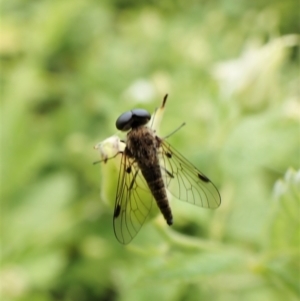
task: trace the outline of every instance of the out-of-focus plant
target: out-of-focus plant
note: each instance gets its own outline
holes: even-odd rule
[[[299,28],[297,3],[292,1],[240,2],[150,1],[29,1],[1,1],[0,77],[1,91],[1,158],[0,162],[1,222],[1,258],[0,285],[1,299],[9,301],[92,300],[231,300],[297,300],[299,293],[297,278],[299,271],[298,249],[299,177],[299,158]],[[170,102],[160,131],[163,137],[185,121],[188,125],[170,138],[170,142],[215,182],[221,192],[222,206],[212,213],[172,199],[171,205],[176,220],[173,228],[168,228],[160,218],[147,224],[137,239],[125,248],[116,242],[112,227],[112,209],[103,203],[101,184],[107,182],[109,195],[116,195],[110,176],[91,163],[99,159],[92,146],[115,133],[115,120],[123,112],[137,106],[153,111],[166,93],[170,93]]]

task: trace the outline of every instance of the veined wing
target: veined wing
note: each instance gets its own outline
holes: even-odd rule
[[[173,196],[181,200],[201,207],[213,209],[219,207],[221,203],[221,197],[216,187],[209,179],[168,143],[162,140],[161,143],[161,166],[162,172],[167,188]]]
[[[117,191],[113,220],[115,236],[121,243],[126,244],[130,242],[136,235],[145,221],[151,209],[153,197],[135,161],[127,156],[123,152],[121,161]]]

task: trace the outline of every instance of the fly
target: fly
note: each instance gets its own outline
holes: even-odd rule
[[[153,129],[147,125],[151,118],[150,113],[143,109],[135,109],[121,114],[116,122],[117,129],[123,131],[127,131],[127,138],[123,147],[116,154],[121,154],[121,160],[113,220],[114,229],[115,235],[119,242],[126,244],[130,242],[136,235],[150,213],[153,200],[154,199],[168,225],[173,225],[173,217],[167,195],[167,190],[176,198],[197,206],[211,209],[219,207],[221,203],[221,197],[215,185],[201,172],[176,150],[163,138],[158,137]],[[162,106],[164,108],[167,98],[166,94]]]

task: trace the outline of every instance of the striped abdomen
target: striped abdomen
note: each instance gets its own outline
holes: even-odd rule
[[[140,168],[143,175],[152,193],[152,194],[156,201],[158,206],[166,221],[168,225],[172,225],[173,223],[173,218],[171,210],[169,204],[167,196],[166,191],[161,172],[160,167],[158,164],[156,166],[146,167],[140,164]]]

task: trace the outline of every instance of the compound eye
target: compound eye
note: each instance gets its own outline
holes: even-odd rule
[[[134,110],[124,113],[117,119],[116,124],[117,129],[121,130],[122,131],[127,131],[133,128],[147,124],[151,117],[150,113],[147,111],[143,109],[134,109]]]
[[[132,112],[130,111],[128,111],[119,116],[116,122],[116,126],[118,130],[124,131],[128,131],[131,127],[132,119]]]
[[[143,125],[147,124],[151,117],[150,113],[146,110],[142,109],[135,109],[131,111],[133,116],[134,121],[136,124],[136,126]]]

